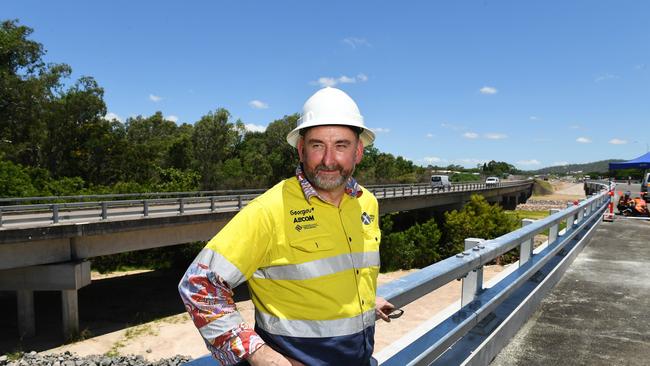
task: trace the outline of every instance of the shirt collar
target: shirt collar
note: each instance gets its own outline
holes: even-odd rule
[[[298,164],[295,173],[296,177],[299,182],[306,200],[309,201],[312,197],[316,196],[322,199],[309,181],[306,177],[304,173],[302,168],[302,164]],[[356,198],[360,197],[363,193],[361,187],[353,177],[349,177],[346,183],[345,188],[345,193],[351,197]]]

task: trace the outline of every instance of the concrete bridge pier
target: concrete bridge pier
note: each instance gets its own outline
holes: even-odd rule
[[[499,203],[504,209],[509,210],[515,210],[518,203],[518,196],[514,195],[515,196],[502,196],[502,198],[500,202]]]
[[[70,339],[79,333],[78,296],[78,289],[91,283],[89,261],[73,262],[33,266],[0,271],[0,287],[4,290],[15,290],[17,294],[18,331],[20,337],[32,337],[36,335],[34,301],[34,291],[60,291],[61,295],[63,335],[65,339]]]

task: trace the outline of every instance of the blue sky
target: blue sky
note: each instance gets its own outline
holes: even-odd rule
[[[122,119],[137,115],[148,116],[158,111],[178,122],[195,123],[201,116],[222,106],[252,129],[261,129],[277,118],[300,111],[305,100],[322,85],[336,85],[356,99],[368,126],[377,132],[376,146],[382,151],[405,157],[417,164],[457,164],[469,167],[490,160],[505,161],[525,170],[567,163],[580,163],[613,158],[630,159],[646,153],[650,137],[650,1],[420,1],[416,2],[214,1],[63,1],[5,0],[0,3],[0,19],[16,19],[35,30],[31,38],[45,45],[47,62],[68,63],[73,69],[73,80],[83,75],[93,76],[105,90],[105,99],[110,115]]]

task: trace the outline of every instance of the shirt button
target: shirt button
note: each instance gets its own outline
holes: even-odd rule
[[[359,270],[357,268],[356,272],[357,276],[359,274]]]
[[[350,243],[352,240],[352,238],[350,236],[349,239]]]
[[[363,300],[361,302],[363,306],[365,303],[365,301]]]

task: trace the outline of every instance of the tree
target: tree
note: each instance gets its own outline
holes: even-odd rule
[[[33,31],[30,27],[18,25],[18,20],[9,20],[1,22],[0,31],[0,152],[4,153],[5,158],[18,163],[31,166],[40,166],[43,154],[41,149],[44,142],[47,137],[45,125],[51,101],[57,97],[62,87],[62,79],[69,77],[71,71],[70,67],[64,64],[45,64],[42,59],[45,51],[40,43],[28,39]]]
[[[192,139],[197,170],[200,174],[202,178],[202,189],[215,189],[222,186],[218,178],[222,163],[232,156],[238,137],[233,125],[230,121],[230,114],[226,109],[220,108],[213,112],[211,112],[204,116],[195,124]]]
[[[94,79],[84,76],[58,98],[52,101],[46,124],[47,138],[43,143],[43,158],[45,165],[54,177],[74,176],[78,175],[87,180],[92,176],[99,181],[102,177],[102,173],[98,171],[97,163],[102,166],[107,165],[105,159],[111,159],[112,127],[102,119],[106,112],[106,108],[103,98],[103,90]]]
[[[294,176],[296,167],[299,161],[297,150],[288,144],[286,140],[287,134],[296,127],[299,115],[293,114],[274,121],[269,124],[265,132],[268,155],[268,160],[272,170],[272,174],[270,178],[270,182],[276,182],[289,177]]]

